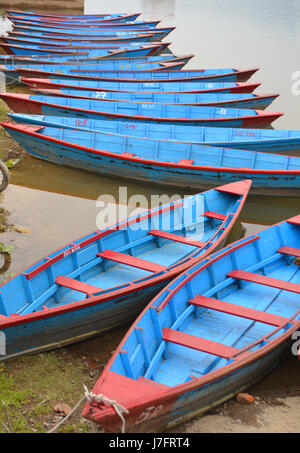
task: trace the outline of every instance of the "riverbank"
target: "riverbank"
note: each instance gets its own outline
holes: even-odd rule
[[[34,2],[30,1],[22,0],[5,0],[5,8],[8,9],[24,10],[25,11],[39,12],[48,11],[49,13],[53,13],[59,10],[63,11],[62,13],[74,12],[73,11],[77,14],[84,13],[84,0],[51,0],[51,2],[47,2],[44,0],[35,0]],[[2,9],[0,7],[0,12]]]

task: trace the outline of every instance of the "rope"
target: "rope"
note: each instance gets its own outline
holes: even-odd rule
[[[125,433],[125,419],[123,415],[123,413],[128,414],[129,410],[124,407],[114,400],[111,400],[102,394],[97,395],[92,392],[89,392],[86,386],[84,385],[85,392],[85,396],[89,403],[91,403],[96,402],[105,404],[109,406],[112,406],[116,413],[120,418],[122,422],[122,433]]]

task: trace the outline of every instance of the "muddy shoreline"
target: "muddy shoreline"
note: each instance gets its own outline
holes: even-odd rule
[[[50,13],[58,10],[62,10],[66,13],[75,11],[77,14],[84,13],[84,0],[62,0],[64,1],[56,0],[51,0],[51,2],[47,2],[43,0],[37,0],[33,2],[18,0],[6,0],[4,4],[0,9],[0,13],[3,10],[5,14],[4,5],[6,10],[7,9],[26,10],[26,11],[39,12],[47,11]]]

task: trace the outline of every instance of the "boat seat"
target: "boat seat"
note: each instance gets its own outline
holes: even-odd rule
[[[197,306],[214,310],[224,313],[236,316],[271,325],[278,327],[283,325],[288,322],[288,318],[287,318],[262,311],[238,305],[233,304],[215,299],[199,295],[196,295],[195,298],[191,299],[189,303]]]
[[[203,352],[211,354],[220,357],[228,359],[240,351],[238,348],[231,347],[223,344],[202,338],[181,332],[168,328],[163,328],[162,333],[162,339],[168,342],[174,343],[183,346]]]
[[[225,220],[227,216],[223,214],[209,211],[207,211],[202,214],[202,215],[209,218],[216,219],[224,221]]]
[[[165,266],[148,261],[125,254],[117,252],[110,250],[105,250],[105,251],[97,254],[97,256],[101,257],[105,259],[113,261],[130,266],[148,271],[154,273],[163,271],[167,268]]]
[[[248,272],[241,270],[235,270],[227,274],[227,276],[233,278],[247,281],[259,284],[276,288],[283,290],[292,292],[300,294],[300,284],[297,284],[290,282],[264,276],[259,274]]]
[[[58,276],[55,281],[56,284],[81,292],[82,292],[88,295],[91,295],[98,292],[102,291],[102,288],[96,287],[80,281],[64,276]]]
[[[148,232],[150,233],[148,234],[166,239],[168,239],[177,242],[183,243],[187,245],[190,245],[198,247],[203,247],[207,244],[204,242],[192,240],[188,238],[171,233],[159,230],[152,230]]]
[[[300,257],[300,249],[290,247],[286,246],[284,246],[277,250],[278,253],[289,255],[296,257]]]

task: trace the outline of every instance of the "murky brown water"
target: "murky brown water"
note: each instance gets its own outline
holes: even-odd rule
[[[243,1],[235,0],[184,0],[131,0],[126,7],[128,12],[142,11],[142,19],[162,19],[161,25],[176,25],[176,30],[166,39],[172,41],[171,49],[176,54],[195,53],[195,57],[187,67],[260,67],[261,69],[252,79],[263,83],[258,92],[280,92],[280,96],[269,109],[282,111],[286,114],[274,124],[274,128],[300,129],[300,97],[292,94],[292,74],[299,69],[298,60],[300,45],[300,3],[292,0]],[[15,246],[9,272],[18,272],[51,251],[84,234],[96,229],[96,218],[98,210],[95,200],[102,194],[118,195],[119,185],[127,186],[128,195],[143,194],[149,202],[152,194],[173,194],[171,190],[143,184],[115,180],[89,174],[83,171],[65,168],[27,157],[12,170],[12,183],[4,194],[2,204],[10,213],[8,221],[30,229],[31,233],[22,235],[15,232],[2,233],[0,242]],[[236,240],[244,234],[251,234],[269,225],[300,213],[300,199],[249,197],[241,216],[241,222],[232,232],[230,240]],[[108,359],[126,331],[127,326],[95,339],[68,347],[71,353],[97,358],[104,364]],[[295,361],[291,369],[289,360],[257,387],[260,391],[267,390],[270,384],[276,389],[287,372],[294,376]],[[101,3],[101,12],[119,12],[124,10],[124,0],[116,0],[107,5],[106,11]],[[100,12],[97,0],[85,0],[85,13]],[[33,6],[27,9],[34,10]]]

